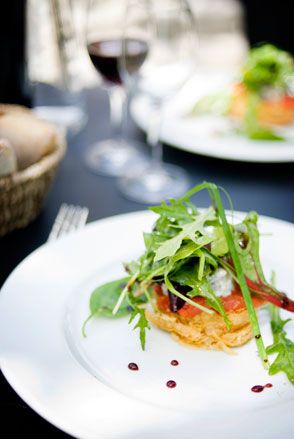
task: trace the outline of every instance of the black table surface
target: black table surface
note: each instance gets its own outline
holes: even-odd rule
[[[57,212],[62,202],[87,206],[90,211],[88,222],[120,213],[142,210],[146,206],[125,199],[119,192],[116,179],[97,175],[89,172],[83,162],[83,155],[87,146],[97,139],[106,137],[108,133],[108,112],[107,97],[101,89],[86,92],[86,98],[89,120],[85,129],[69,141],[67,154],[60,166],[57,176],[46,199],[41,213],[35,221],[26,228],[12,233],[0,239],[0,286],[4,283],[6,278],[19,263],[30,253],[45,242]],[[259,164],[241,163],[208,158],[184,152],[170,147],[164,146],[164,161],[180,165],[188,171],[192,186],[204,180],[215,182],[225,188],[231,195],[235,209],[244,211],[255,210],[262,214],[293,222],[294,218],[293,188],[294,178],[294,164]],[[40,417],[23,402],[9,385],[1,373],[0,378],[0,434],[5,431],[10,432],[5,437],[12,437],[19,432],[23,435],[27,433],[31,437],[70,437]],[[144,136],[130,121],[129,134],[136,139],[144,141]],[[208,198],[203,192],[198,195],[198,205],[208,206]]]

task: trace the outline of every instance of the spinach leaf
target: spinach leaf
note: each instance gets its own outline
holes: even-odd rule
[[[90,297],[89,306],[90,310],[90,314],[84,322],[82,328],[82,333],[85,338],[86,336],[86,327],[88,322],[94,316],[98,316],[112,318],[117,318],[125,316],[130,314],[131,310],[127,301],[125,297],[119,308],[114,315],[113,310],[123,291],[126,285],[130,278],[126,277],[120,279],[109,282],[99,286],[93,291]]]
[[[126,299],[124,299],[120,307],[115,315],[112,313],[114,307],[117,302],[120,295],[124,287],[129,280],[128,276],[123,278],[109,282],[100,286],[93,291],[90,298],[90,310],[91,316],[95,315],[100,316],[115,318],[124,316],[130,313],[129,305]]]

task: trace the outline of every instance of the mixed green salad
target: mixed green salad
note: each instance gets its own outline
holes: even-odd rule
[[[221,195],[222,191],[229,200],[233,218],[234,214],[230,199],[225,191],[213,183],[204,182],[193,188],[178,200],[172,199],[149,209],[158,215],[151,233],[144,233],[145,251],[139,258],[124,265],[126,276],[100,286],[93,291],[90,298],[90,315],[84,324],[83,331],[85,336],[85,326],[89,319],[95,316],[114,318],[129,316],[129,323],[135,322],[135,326],[139,331],[141,346],[144,351],[146,342],[146,334],[150,327],[145,315],[146,306],[157,308],[154,296],[154,285],[163,284],[173,299],[179,299],[207,313],[218,313],[223,319],[229,332],[231,327],[230,319],[211,281],[213,274],[220,268],[226,271],[232,278],[240,290],[245,302],[253,334],[262,364],[273,374],[283,371],[294,385],[294,343],[286,337],[285,326],[289,320],[281,320],[279,308],[294,312],[294,302],[265,279],[259,256],[258,214],[250,211],[240,223],[234,225],[229,222],[223,206]],[[265,347],[253,301],[254,296],[261,297],[270,313],[273,336],[273,345]],[[199,210],[190,198],[201,190],[207,190],[212,203],[211,207]],[[277,354],[275,360],[270,364],[268,355]],[[203,297],[205,302],[201,304],[195,301],[195,297]]]
[[[206,114],[210,114],[226,116],[234,116],[235,108],[240,114],[240,105],[246,107],[236,130],[240,134],[254,140],[272,140],[281,141],[286,140],[274,129],[275,121],[284,120],[285,125],[290,124],[294,122],[294,101],[293,92],[294,64],[293,58],[291,54],[276,47],[270,44],[263,44],[250,50],[242,67],[239,75],[233,88],[227,88],[216,93],[205,96],[197,101],[190,114],[193,116]],[[269,118],[269,122],[265,124],[260,121],[259,115],[260,107],[265,102],[274,104],[273,108],[269,107],[262,108],[264,119]],[[282,112],[288,112],[284,119]]]

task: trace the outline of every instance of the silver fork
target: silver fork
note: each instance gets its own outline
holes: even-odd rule
[[[69,233],[75,230],[82,228],[86,223],[89,212],[89,208],[85,207],[70,205],[63,203],[60,208],[56,217],[49,235],[47,241],[51,241],[55,240],[61,236]]]

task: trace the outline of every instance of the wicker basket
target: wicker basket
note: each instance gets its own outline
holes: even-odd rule
[[[45,156],[39,161],[23,170],[15,173],[9,176],[0,178],[0,237],[13,230],[25,227],[36,218],[41,209],[43,200],[47,193],[54,177],[59,163],[64,155],[66,148],[66,143],[63,137],[59,134],[56,146],[53,152]]]

